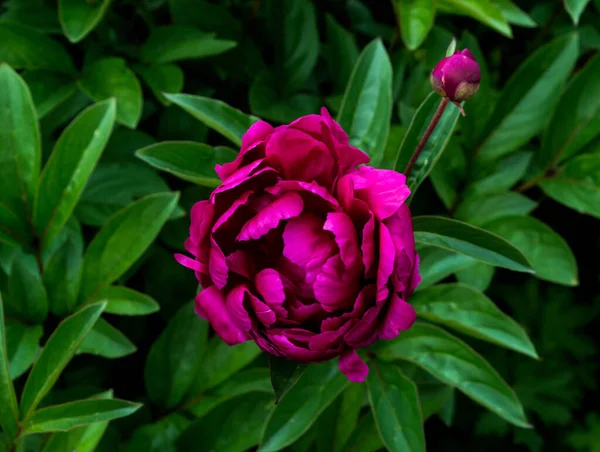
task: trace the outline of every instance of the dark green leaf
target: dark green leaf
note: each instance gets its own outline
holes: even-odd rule
[[[41,126],[42,136],[50,136],[60,127],[67,123],[86,107],[93,103],[88,96],[81,91],[76,84],[77,88],[65,101],[61,103],[43,118],[40,124]]]
[[[100,163],[90,178],[86,187],[76,208],[76,215],[83,224],[94,226],[103,226],[110,217],[134,201],[144,196],[168,191],[169,187],[154,170],[141,162],[127,163],[112,162],[107,164]]]
[[[83,77],[78,83],[80,88],[93,100],[100,101],[113,97],[117,100],[117,121],[132,129],[136,127],[141,117],[143,100],[141,86],[136,76],[126,65],[124,59],[112,57],[98,60],[84,68]]]
[[[287,94],[304,88],[307,81],[311,75],[316,64],[319,54],[319,41],[314,4],[303,0],[276,0],[268,2],[268,15],[269,29],[275,48],[275,55],[276,65],[281,74],[276,79]]]
[[[291,444],[303,435],[317,419],[320,413],[324,411],[349,384],[348,378],[340,372],[335,361],[331,361],[321,364],[311,364],[304,373],[298,383],[290,390],[286,396],[276,407],[268,421],[263,434],[259,451],[264,452],[272,452],[277,451]]]
[[[538,278],[569,286],[578,285],[578,277],[577,264],[574,256],[565,240],[549,227],[533,217],[512,216],[502,218],[486,224],[487,229],[503,237],[522,252],[530,263]]]
[[[455,337],[432,325],[417,323],[410,329],[404,332],[395,340],[378,343],[378,357],[387,360],[403,359],[415,363],[442,381],[455,387],[474,400],[513,424],[525,428],[530,427],[526,419],[521,405],[513,391],[487,362],[469,346]]]
[[[143,66],[139,65],[136,69],[145,83],[149,86],[158,100],[165,106],[170,105],[170,102],[163,96],[162,92],[171,93],[180,93],[184,85],[184,74],[180,67],[174,64],[158,64],[160,65]]]
[[[59,18],[64,33],[70,41],[74,43],[78,42],[91,32],[102,19],[110,3],[110,0],[101,0],[98,2],[93,2],[74,0],[59,0]]]
[[[225,4],[215,4],[205,0],[170,0],[168,4],[174,23],[178,25],[188,25],[197,27],[202,30],[211,31],[228,38],[237,38],[241,35],[242,31],[241,23],[233,17],[229,5]]]
[[[537,172],[541,174],[549,168],[555,166],[579,152],[595,138],[600,132],[600,81],[597,76],[600,71],[600,55],[597,55],[580,71],[573,77],[562,95],[543,136],[541,150],[535,154],[534,162]]]
[[[214,148],[205,144],[190,142],[178,142],[172,141],[158,143],[139,150],[135,153],[137,157],[156,168],[170,173],[184,180],[200,185],[210,187],[217,187],[221,182],[214,170],[216,164],[222,164],[234,160],[237,154],[225,148]]]
[[[61,30],[57,15],[57,10],[55,5],[46,3],[44,0],[9,0],[4,2],[4,11],[0,18],[0,20],[26,25],[46,33],[53,33],[60,34]]]
[[[386,145],[383,158],[381,162],[377,167],[381,168],[394,170],[398,154],[403,140],[407,132],[407,128],[401,125],[393,124],[391,126]]]
[[[97,400],[82,400],[55,406],[47,407],[35,412],[25,420],[23,427],[23,435],[27,434],[58,431],[67,431],[77,427],[94,423],[108,421],[130,415],[139,409],[142,405],[117,399],[99,399]]]
[[[460,284],[444,284],[428,288],[415,294],[411,299],[411,303],[415,308],[418,316],[430,321],[438,323],[468,335],[497,344],[535,358],[538,358],[535,348],[522,327],[511,318],[500,310],[494,303],[482,293],[466,285]]]
[[[500,10],[489,0],[469,1],[471,0],[439,0],[437,4],[440,12],[459,15],[469,16],[494,29],[507,37],[512,37],[512,31],[510,26]]]
[[[163,193],[145,197],[121,210],[116,215],[112,216],[91,242],[86,251],[82,273],[81,292],[81,299],[86,300],[95,296],[98,291],[116,280],[137,260],[156,237],[176,205],[179,197],[178,193]]]
[[[478,148],[479,156],[483,159],[493,159],[511,152],[517,149],[528,141],[542,129],[555,104],[556,92],[560,90],[572,69],[578,56],[578,38],[576,34],[572,34],[557,39],[540,48],[519,67],[506,84],[494,111],[489,121],[481,143]]]
[[[335,428],[333,437],[336,452],[346,451],[346,447],[352,444],[348,441],[357,425],[365,393],[365,385],[359,384],[351,384],[342,394],[340,402],[340,407],[339,416],[336,420]]]
[[[104,310],[106,303],[97,303],[89,306],[64,320],[57,328],[47,341],[28,378],[21,397],[21,413],[23,418],[27,417],[34,410],[56,382],[61,373],[77,350],[82,342]]]
[[[0,62],[4,62],[16,69],[45,69],[61,73],[73,74],[75,69],[69,56],[62,46],[38,30],[12,22],[0,22],[0,40],[3,44],[0,50]]]
[[[537,27],[536,22],[526,13],[522,10],[514,3],[510,0],[492,0],[492,3],[501,11],[503,15],[509,23],[523,27]]]
[[[586,7],[590,0],[564,0],[565,8],[571,17],[574,24],[577,25],[579,22],[581,16]]]
[[[600,154],[592,154],[590,155],[582,155],[570,161],[553,176],[542,181],[540,185],[546,194],[557,201],[574,209],[579,212],[591,215],[600,219]]]
[[[42,325],[30,326],[15,322],[6,322],[5,326],[6,336],[6,343],[8,358],[10,365],[10,375],[13,380],[25,373],[31,366],[36,358],[40,350],[39,343],[43,333]]]
[[[454,388],[444,384],[427,382],[418,385],[419,398],[423,419],[425,421],[434,414],[439,413],[447,402],[454,394]]]
[[[372,413],[370,411],[362,417],[358,424],[356,429],[352,433],[345,452],[374,452],[383,449],[384,445],[378,432]]]
[[[252,362],[260,353],[260,349],[251,341],[231,347],[217,336],[215,336],[210,341],[202,360],[202,365],[197,369],[197,373],[194,378],[189,392],[189,396],[197,396],[198,394],[214,387],[221,383]]]
[[[456,210],[455,215],[456,219],[467,222],[476,226],[481,226],[489,221],[507,216],[518,215],[526,216],[537,207],[537,203],[523,195],[513,192],[508,192],[504,193],[476,195],[467,197],[461,202]]]
[[[432,169],[429,177],[434,189],[441,200],[448,210],[452,209],[460,194],[464,189],[464,181],[467,171],[467,162],[463,150],[459,145],[456,139],[451,138],[447,146],[448,149],[442,154],[439,161]],[[464,131],[465,124],[463,120],[461,127]],[[472,116],[468,114],[467,118]]]
[[[6,64],[0,64],[0,150],[0,191],[2,198],[0,205],[0,218],[4,219],[5,215],[11,214],[15,220],[6,226],[18,226],[18,220],[27,219],[33,202],[34,193],[38,183],[41,160],[41,149],[39,127],[32,98],[28,88],[21,77]],[[1,228],[3,232],[15,238],[28,238],[28,229],[11,231],[4,229],[4,220]],[[3,44],[2,48],[10,47],[9,43],[3,39],[1,29],[8,24],[0,23],[0,40]],[[4,59],[0,54],[0,62]]]
[[[136,352],[137,348],[125,335],[105,320],[100,318],[86,337],[77,351],[77,354],[90,354],[112,359],[120,358]]]
[[[442,217],[430,216],[414,217],[415,240],[423,244],[432,245],[462,254],[492,265],[506,268],[516,271],[531,272],[532,268],[525,256],[516,248],[507,241],[497,235],[482,229],[454,220]]]
[[[337,119],[344,130],[348,133],[351,145],[355,146],[367,153],[371,158],[371,165],[377,166],[382,160],[390,126],[392,107],[392,70],[389,58],[381,40],[377,39],[366,46],[357,61],[345,91],[344,98]]]
[[[301,363],[291,360],[269,356],[269,363],[271,383],[275,396],[275,404],[279,403],[285,395],[298,381],[306,369],[308,364]]]
[[[132,316],[147,315],[158,311],[160,307],[156,301],[147,295],[123,286],[109,286],[99,291],[95,298],[97,300],[107,301],[107,305],[105,311],[107,313],[128,316]]]
[[[457,271],[455,274],[459,282],[464,283],[482,292],[486,291],[489,287],[493,279],[496,270],[495,267],[477,262],[475,264]]]
[[[272,399],[268,394],[255,392],[234,398],[214,410],[210,414],[196,421],[182,434],[178,443],[179,448],[177,450],[194,452],[198,450],[198,445],[201,444],[202,450],[209,452],[242,452],[252,448],[259,443],[262,430],[266,420],[274,407]]]
[[[168,409],[173,408],[179,404],[188,390],[199,368],[203,363],[208,333],[208,323],[195,315],[192,304],[185,304],[170,321],[168,325],[149,352],[145,368],[145,382],[148,395],[152,401],[164,408]]]
[[[473,170],[471,182],[464,191],[463,196],[468,196],[502,192],[509,189],[524,176],[531,161],[533,153],[525,151],[526,152],[517,152],[492,162],[480,161],[476,161]]]
[[[20,254],[13,262],[11,271],[9,275],[8,286],[6,292],[6,301],[7,305],[18,318],[28,322],[39,323],[43,323],[47,316],[49,308],[47,296],[36,260],[33,256]]]
[[[38,118],[41,119],[59,105],[68,99],[76,91],[76,86],[73,80],[66,76],[48,71],[44,70],[33,70],[31,71],[25,71],[22,75],[30,90],[36,109]]]
[[[227,138],[240,147],[242,137],[252,124],[256,122],[258,118],[247,115],[236,109],[220,101],[204,97],[185,94],[165,94],[166,98],[182,108],[197,119]]]
[[[410,50],[415,50],[422,44],[434,23],[435,13],[435,4],[434,0],[397,0],[395,3],[396,14],[400,28],[402,40]]]
[[[185,429],[191,423],[187,418],[177,413],[174,413],[152,424],[146,424],[137,429],[126,444],[124,452],[137,452],[141,451],[150,452],[176,452],[176,441]]]
[[[433,168],[444,151],[452,135],[460,114],[458,108],[448,103],[446,108],[427,142],[421,152],[410,174],[407,178],[407,184],[413,194]],[[395,169],[400,172],[404,171],[422,137],[443,100],[435,93],[431,93],[420,106],[413,118],[399,150]]]
[[[41,176],[34,207],[34,224],[41,241],[42,248],[46,248],[55,238],[70,217],[79,198],[108,140],[114,124],[116,113],[116,106],[113,98],[90,107],[82,112],[61,135]]]
[[[201,31],[194,27],[171,25],[169,26],[163,26],[154,28],[149,37],[142,47],[141,52],[141,57],[144,62],[149,63],[166,63],[188,59],[197,59],[220,54],[235,47],[237,43],[233,41],[216,39],[213,33],[206,33]]]
[[[371,368],[367,381],[369,400],[378,430],[385,445],[389,451],[411,452],[416,451],[425,451],[425,440],[423,428],[423,421],[416,384],[404,375],[399,367],[393,365],[370,360]]]
[[[326,14],[326,21],[327,43],[327,62],[329,66],[329,70],[334,84],[334,92],[339,93],[343,93],[350,78],[355,64],[359,56],[359,50],[353,35],[342,27],[330,14]]]
[[[422,278],[421,282],[416,290],[422,290],[446,278],[456,272],[472,266],[474,264],[479,265],[483,264],[468,256],[435,246],[422,246],[416,245],[420,259],[419,272]]]
[[[19,411],[15,392],[11,376],[9,359],[8,355],[4,314],[4,305],[0,294],[0,425],[5,433],[11,440],[15,438],[18,432],[19,424]]]

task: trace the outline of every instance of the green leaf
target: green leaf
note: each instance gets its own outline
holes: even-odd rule
[[[28,322],[39,323],[43,323],[47,317],[49,308],[47,296],[35,258],[28,255],[20,255],[14,260],[11,271],[9,275],[8,286],[6,292],[6,303],[18,318]]]
[[[42,325],[30,326],[15,322],[6,322],[5,326],[6,336],[6,343],[8,358],[10,365],[10,377],[14,380],[24,374],[31,366],[35,360],[40,349],[39,343],[43,333]]]
[[[460,203],[454,215],[456,219],[467,222],[476,226],[481,226],[487,222],[493,220],[507,216],[516,215],[526,216],[537,207],[537,203],[523,195],[513,192],[508,192],[504,193],[476,195],[467,197]]]
[[[464,283],[482,292],[486,291],[489,287],[493,279],[496,269],[492,266],[478,262],[474,264],[461,270],[459,270],[455,273],[456,277],[459,282]]]
[[[15,438],[18,432],[19,426],[19,411],[15,392],[10,372],[10,365],[8,355],[4,314],[4,305],[0,294],[0,425],[5,433],[11,440]]]
[[[251,341],[231,347],[217,336],[215,336],[209,342],[205,353],[202,360],[202,365],[198,368],[189,391],[189,395],[196,396],[200,393],[215,387],[255,360],[261,352],[259,348]]]
[[[549,196],[555,200],[582,213],[591,215],[600,219],[600,154],[592,154],[590,155],[582,155],[570,161],[553,176],[542,181],[540,185],[544,192]]]
[[[28,378],[21,397],[21,413],[23,418],[27,417],[34,410],[56,382],[58,378],[77,350],[82,342],[104,310],[106,303],[100,303],[91,305],[67,318],[59,325],[47,341]]]
[[[306,84],[312,73],[319,55],[319,38],[315,10],[313,3],[302,0],[275,0],[268,3],[267,17],[270,35],[275,48],[275,57],[276,65],[279,75],[275,79],[285,92],[289,93],[304,89]]]
[[[65,75],[59,74],[44,70],[33,70],[22,73],[22,77],[30,89],[37,113],[38,119],[41,119],[74,94],[76,87],[74,81]]]
[[[112,359],[120,358],[135,353],[137,349],[135,345],[120,331],[114,327],[104,319],[100,318],[86,337],[77,351],[77,354],[90,354]]]
[[[402,39],[408,49],[413,50],[417,49],[423,42],[427,36],[433,25],[435,16],[435,4],[434,0],[395,0],[395,7],[397,19],[400,29]]]
[[[454,105],[448,104],[439,121],[421,152],[410,174],[407,178],[407,184],[413,194],[425,179],[437,162],[444,151],[456,126],[460,112]],[[442,99],[435,93],[431,93],[418,108],[413,118],[399,150],[395,167],[396,171],[403,172],[438,108]]]
[[[417,243],[417,248],[420,259],[419,268],[419,272],[422,278],[421,282],[416,290],[422,290],[446,278],[456,272],[472,266],[474,264],[479,265],[483,264],[468,256],[435,246],[422,246]]]
[[[211,412],[210,415],[204,417],[191,424],[185,432],[180,437],[177,450],[195,452],[201,443],[202,450],[225,452],[241,452],[251,449],[259,443],[262,429],[269,415],[274,407],[271,395],[260,393],[252,393],[237,397],[225,403]]]
[[[515,394],[487,361],[466,344],[455,337],[434,326],[417,322],[411,329],[404,332],[396,339],[379,343],[377,357],[386,360],[392,360],[403,359],[414,363],[444,382],[455,387],[474,400],[508,421],[519,427],[530,428],[524,414],[523,409]]]
[[[371,368],[367,381],[369,400],[378,430],[387,449],[392,452],[397,451],[405,452],[420,451],[425,451],[425,440],[423,428],[423,419],[420,407],[418,394],[416,385],[407,377],[403,374],[400,367],[371,360]]]
[[[72,312],[76,305],[79,292],[81,270],[83,259],[83,250],[84,246],[81,228],[77,221],[72,216],[66,226],[55,240],[52,246],[61,239],[60,235],[64,234],[65,238],[64,242],[55,250],[49,248],[45,251],[50,256],[44,263],[44,270],[43,281],[47,291],[50,311],[57,316],[64,317]]]
[[[82,273],[81,292],[81,299],[86,300],[95,296],[98,291],[117,280],[142,254],[155,238],[177,204],[179,193],[161,193],[143,198],[128,206],[112,216],[91,242],[86,251]]]
[[[33,202],[34,193],[38,183],[41,160],[41,149],[39,128],[33,101],[28,88],[21,77],[6,64],[0,64],[0,150],[0,191],[2,198],[0,205],[0,211],[13,215],[18,219],[27,219]],[[1,225],[4,232],[11,236],[22,236],[25,230],[7,231]],[[0,40],[3,44],[2,48],[10,47],[9,43],[2,38],[2,27],[8,24],[0,23]],[[4,59],[0,54],[0,62]]]
[[[439,161],[432,169],[429,177],[434,189],[446,208],[449,210],[454,207],[455,203],[463,193],[465,179],[467,171],[467,163],[463,149],[458,144],[455,134],[450,140],[448,144],[448,148],[441,156]],[[465,122],[461,122],[461,128],[465,129],[467,127]],[[471,117],[468,114],[467,118]]]
[[[346,450],[346,447],[352,444],[348,441],[357,424],[365,394],[365,385],[357,384],[351,384],[341,395],[339,416],[335,425],[334,438],[335,452],[340,452]]]
[[[430,216],[414,217],[415,240],[420,243],[439,247],[462,254],[492,265],[522,272],[531,272],[532,268],[525,256],[516,248],[507,241],[495,234],[459,221],[442,217]]]
[[[172,93],[180,93],[184,85],[184,74],[180,67],[174,64],[158,64],[147,66],[137,66],[136,70],[140,75],[142,79],[151,89],[156,97],[163,105],[167,106],[171,103],[164,97],[163,92]]]
[[[203,362],[208,334],[208,324],[196,315],[191,304],[185,304],[170,321],[167,327],[153,345],[148,355],[145,368],[145,382],[148,395],[153,402],[166,409],[173,408],[179,404],[188,390],[200,366]]]
[[[389,169],[394,170],[398,154],[403,140],[407,132],[407,128],[403,126],[392,123],[386,144],[383,158],[378,167],[384,169]]]
[[[97,167],[88,182],[75,211],[78,219],[84,224],[94,226],[102,226],[116,213],[134,201],[144,196],[168,191],[169,187],[155,171],[141,162],[125,162],[121,163],[115,162],[105,164],[101,162]],[[131,154],[134,159],[133,149]]]
[[[237,43],[233,41],[216,39],[213,33],[205,33],[194,27],[187,26],[169,25],[154,28],[141,50],[141,58],[144,63],[167,63],[182,60],[203,58],[223,53],[235,47]]]
[[[467,196],[501,192],[509,189],[524,176],[528,168],[532,158],[532,153],[526,151],[515,153],[491,162],[483,161],[476,161],[472,173],[472,181],[464,191],[463,196]]]
[[[4,7],[2,16],[0,16],[0,20],[29,26],[46,33],[61,33],[60,26],[57,15],[57,11],[55,6],[47,3],[43,0],[9,0],[4,2]]]
[[[247,115],[221,101],[204,97],[187,94],[165,94],[166,98],[182,108],[194,117],[210,128],[216,131],[240,147],[242,137],[252,124],[256,122],[258,118]]]
[[[132,129],[136,127],[141,118],[143,101],[141,86],[136,76],[126,65],[124,59],[113,57],[97,60],[86,66],[83,72],[83,77],[78,83],[79,87],[92,99],[96,101],[101,101],[112,97],[116,98],[117,104],[116,118],[118,122]]]
[[[418,391],[421,410],[422,412],[423,420],[426,421],[433,415],[440,412],[454,395],[454,388],[445,384],[425,382],[418,385]]]
[[[345,452],[374,452],[382,449],[384,446],[376,426],[372,413],[370,411],[361,418],[356,428],[352,433]]]
[[[438,323],[463,333],[519,352],[534,358],[538,358],[535,348],[522,327],[511,318],[505,314],[487,297],[482,293],[464,284],[441,284],[416,293],[411,299],[411,303],[414,307],[418,316],[432,322]]]
[[[99,291],[94,299],[99,300],[103,300],[107,301],[107,305],[105,311],[107,313],[126,316],[132,316],[147,315],[159,311],[160,307],[158,303],[149,296],[126,287],[122,286],[109,286]]]
[[[541,150],[535,154],[534,164],[539,174],[543,174],[547,169],[555,166],[578,153],[596,137],[600,134],[600,81],[597,75],[600,70],[600,55],[597,55],[581,70],[572,78],[561,97],[544,132]]]
[[[437,4],[439,11],[444,13],[468,16],[473,18],[508,37],[512,37],[512,31],[510,26],[500,10],[489,0],[469,1],[471,0],[439,0]]]
[[[556,96],[570,73],[578,56],[578,34],[570,34],[559,38],[541,47],[534,53],[514,72],[500,95],[500,99],[489,120],[482,140],[477,151],[481,159],[490,160],[514,151],[526,143],[542,129],[554,107]]]
[[[306,369],[308,364],[306,364],[269,355],[269,363],[271,383],[275,397],[275,403],[278,404],[289,390],[296,384]]]
[[[75,0],[59,0],[58,9],[60,22],[64,33],[71,42],[75,43],[80,41],[94,29],[102,19],[110,3],[110,0],[102,0],[98,2],[91,2]]]
[[[23,434],[26,435],[35,433],[39,433],[61,431],[66,431],[82,426],[99,422],[109,421],[130,415],[139,409],[142,405],[117,399],[99,399],[97,400],[83,400],[47,407],[35,412],[25,420],[23,427]]]
[[[344,92],[351,75],[356,62],[359,56],[359,50],[353,35],[345,29],[336,21],[332,15],[326,13],[327,50],[326,48],[327,59],[326,59],[334,86],[333,92],[338,93]]]
[[[492,0],[492,3],[498,8],[509,23],[523,27],[533,28],[537,27],[537,23],[526,13],[510,0]]]
[[[272,452],[280,450],[291,444],[303,435],[309,429],[319,416],[349,384],[347,377],[340,373],[336,361],[330,361],[322,364],[311,364],[303,375],[299,382],[291,389],[283,400],[276,406],[267,422],[262,438],[259,452]]]
[[[152,424],[145,424],[138,428],[127,442],[123,452],[137,452],[141,451],[150,452],[177,452],[175,443],[185,429],[191,422],[185,417],[177,413],[173,413],[162,419]]]
[[[367,153],[371,158],[371,165],[377,166],[382,159],[389,131],[392,111],[392,69],[390,61],[384,46],[380,39],[376,39],[364,48],[355,66],[345,91],[344,98],[337,119],[344,130],[348,133],[351,145],[355,146]]]
[[[182,179],[196,184],[213,188],[219,186],[221,182],[214,170],[216,164],[222,164],[234,160],[237,154],[226,148],[214,148],[205,144],[190,142],[167,141],[155,144],[136,151],[137,157],[154,167],[172,174]]]
[[[569,286],[578,285],[578,278],[577,263],[573,254],[565,240],[548,226],[533,217],[512,216],[502,218],[486,224],[485,228],[504,238],[521,251],[530,263],[538,278]]]
[[[35,29],[12,22],[0,22],[0,40],[3,44],[0,50],[0,62],[4,62],[16,69],[45,69],[56,72],[70,74],[75,73],[75,68],[68,54],[60,44],[48,37],[43,33]]]
[[[36,230],[41,241],[41,247],[46,248],[55,238],[70,217],[87,181],[91,174],[109,138],[115,121],[116,107],[114,98],[92,106],[83,111],[69,126],[61,135],[42,173],[35,201],[33,219]]]
[[[566,10],[570,16],[574,24],[577,25],[579,22],[581,16],[586,7],[590,0],[564,0],[564,4]]]

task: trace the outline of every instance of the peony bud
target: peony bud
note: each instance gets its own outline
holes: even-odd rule
[[[441,60],[432,72],[430,79],[432,86],[437,93],[448,98],[454,102],[461,102],[470,99],[477,91],[479,87],[480,77],[480,69],[478,63],[468,49],[460,51],[455,51],[454,54]]]

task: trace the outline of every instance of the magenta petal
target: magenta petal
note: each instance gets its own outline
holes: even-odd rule
[[[280,221],[296,217],[301,213],[304,206],[302,199],[297,193],[291,192],[284,195],[270,204],[259,212],[243,226],[236,240],[243,241],[260,238],[279,225]]]
[[[327,220],[322,228],[333,233],[336,242],[340,251],[341,258],[344,264],[348,268],[355,268],[361,266],[361,255],[358,246],[358,240],[356,230],[351,218],[345,213],[337,213],[333,212],[327,214]]]
[[[196,297],[196,309],[197,313],[208,320],[215,331],[227,344],[234,345],[246,341],[249,337],[235,325],[227,310],[224,297],[221,291],[214,286],[202,290]]]
[[[326,125],[334,138],[337,142],[344,145],[348,145],[349,141],[348,135],[337,122],[333,119],[328,111],[325,107],[322,107],[320,112],[322,120]],[[368,161],[368,155],[367,157],[367,163]]]
[[[388,283],[394,269],[395,255],[396,253],[393,240],[388,229],[385,224],[381,223],[380,226],[380,239],[379,260],[379,264],[377,272],[377,293],[376,298],[378,303],[387,299],[389,294]]]
[[[226,258],[226,264],[230,271],[242,276],[252,281],[256,272],[255,259],[251,258],[253,257],[241,250],[237,250],[229,254]]]
[[[338,366],[341,372],[346,375],[351,382],[360,383],[364,381],[368,375],[369,369],[367,365],[358,355],[355,349],[344,352],[339,359]]]
[[[195,203],[191,210],[190,215],[191,222],[190,229],[190,241],[197,246],[202,243],[202,242],[209,233],[214,213],[214,206],[208,201],[204,200]]]
[[[275,270],[271,268],[268,268],[261,271],[256,275],[255,284],[258,292],[269,306],[273,304],[280,305],[285,301],[284,285],[280,274]]]
[[[201,263],[182,254],[176,253],[174,257],[178,263],[186,267],[198,272],[206,273],[207,269],[205,265]]]
[[[400,298],[394,293],[391,300],[390,304],[379,333],[379,338],[389,340],[397,337],[400,331],[406,330],[412,327],[416,319],[416,313],[414,309],[411,305]]]
[[[284,247],[283,254],[289,261],[305,269],[310,261],[321,255],[320,261],[324,263],[335,246],[334,242],[329,233],[323,230],[323,221],[316,216],[308,213],[303,214],[290,220],[286,225],[283,234]]]
[[[357,348],[366,347],[378,339],[376,329],[378,317],[381,310],[381,308],[377,306],[373,306],[367,310],[362,319],[355,325],[352,328],[344,337],[345,342],[352,347]]]
[[[228,209],[220,216],[214,224],[212,228],[212,233],[214,233],[232,217],[236,212],[238,208],[246,204],[249,198],[252,194],[254,193],[250,190],[243,193],[238,199],[234,201]]]
[[[375,255],[375,221],[373,216],[372,216],[365,225],[363,229],[361,249],[364,268],[365,277],[370,277],[374,273]]]
[[[379,220],[384,220],[397,212],[400,207],[410,195],[410,191],[405,183],[406,179],[404,175],[392,170],[384,170],[363,166],[357,171],[348,175],[352,179],[355,197],[364,201]]]
[[[275,312],[266,304],[261,301],[253,295],[249,293],[248,295],[253,309],[255,314],[258,319],[264,326],[268,327],[275,323],[277,319]]]
[[[208,271],[213,282],[219,289],[223,289],[227,283],[228,273],[228,269],[225,257],[218,245],[212,238],[211,241],[211,245],[209,253]]]
[[[328,259],[321,271],[317,276],[314,285],[315,298],[319,301],[325,311],[330,312],[349,308],[354,302],[359,283],[360,268],[358,272],[347,271],[339,254]]]
[[[295,120],[287,126],[282,126],[282,128],[287,128],[296,129],[302,131],[315,138],[319,138],[321,134],[322,130],[322,125],[323,121],[321,116],[315,114],[311,114],[306,116],[301,117]]]
[[[249,314],[244,304],[248,290],[246,286],[242,285],[239,285],[229,291],[226,297],[226,307],[231,319],[240,330],[244,332],[249,332],[252,327],[252,322]]]

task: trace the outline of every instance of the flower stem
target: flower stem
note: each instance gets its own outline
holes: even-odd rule
[[[404,175],[408,177],[421,152],[422,151],[439,121],[449,102],[449,99],[443,96],[437,110],[432,119],[420,141],[414,151],[413,154],[404,171]]]

